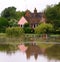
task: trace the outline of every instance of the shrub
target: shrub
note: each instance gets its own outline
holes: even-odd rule
[[[24,28],[29,27],[29,23],[25,23],[24,26]]]
[[[47,34],[53,31],[53,25],[49,23],[44,23],[46,24],[42,23],[36,27],[35,30],[36,35],[37,34],[41,34],[46,33]]]
[[[34,30],[32,28],[28,27],[26,27],[25,29],[24,27],[24,32],[27,33],[34,33]]]
[[[32,29],[29,25],[29,23],[25,23],[24,25],[24,29],[23,27],[25,33],[34,33],[34,29]]]
[[[12,37],[19,37],[24,34],[24,32],[23,28],[19,27],[8,27],[6,30],[6,32],[7,36]]]

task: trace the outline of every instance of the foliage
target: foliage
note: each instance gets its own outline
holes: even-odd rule
[[[46,10],[45,8],[45,13],[47,20],[48,23],[52,23],[54,26],[54,28],[55,30],[59,28],[60,26],[60,3],[58,4],[57,4],[53,6],[48,6]]]
[[[5,32],[6,27],[8,27],[9,23],[8,22],[5,18],[1,17],[0,18],[0,32]]]
[[[20,12],[22,11],[17,11],[16,14],[16,19],[18,20],[23,16],[25,16],[25,12],[24,11]]]
[[[25,23],[24,26],[24,28],[29,27],[29,23]]]
[[[24,32],[27,33],[33,33],[35,31],[31,28],[29,27],[25,27],[27,28],[24,28]]]
[[[34,31],[29,25],[29,23],[25,23],[24,26],[24,28],[23,28],[26,34],[27,33],[33,33]]]
[[[9,8],[5,8],[1,13],[1,17],[2,17],[6,18],[9,23],[9,27],[13,27],[19,25],[17,23],[20,18],[25,15],[25,12],[23,11],[16,11],[16,8],[14,7],[7,7]]]
[[[16,19],[11,19],[9,22],[9,26],[11,27],[18,26],[18,23]]]
[[[23,15],[24,17],[25,13],[24,11],[16,11],[16,8],[14,7],[9,7],[7,8],[6,8],[2,11],[1,16],[1,17],[5,17],[7,20],[14,19],[19,20]]]
[[[23,35],[24,31],[23,28],[19,27],[10,27],[6,29],[6,32],[7,36],[12,37],[21,37],[19,36]]]
[[[44,23],[42,23],[35,28],[35,33],[39,34],[48,33],[52,31],[53,29],[53,25],[49,23],[50,24]]]
[[[15,19],[16,15],[16,8],[14,7],[10,7],[6,8],[2,11],[1,16],[1,17],[5,17],[7,20],[14,19]]]

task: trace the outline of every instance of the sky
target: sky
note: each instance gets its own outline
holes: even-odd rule
[[[47,6],[48,5],[53,5],[51,4],[55,5],[53,4],[58,4],[59,1],[60,3],[60,0],[0,0],[0,14],[5,8],[13,6],[16,7],[17,11],[24,11],[28,9],[28,11],[29,9],[32,13],[34,10],[35,7],[38,11],[39,12],[44,10]]]

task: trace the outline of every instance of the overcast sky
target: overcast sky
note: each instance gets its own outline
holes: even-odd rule
[[[1,12],[1,11],[8,7],[13,6],[17,8],[17,10],[24,11],[27,9],[28,9],[33,12],[34,8],[38,8],[37,9],[39,12],[45,9],[47,5],[56,4],[59,2],[60,2],[60,0],[0,0],[0,14]]]

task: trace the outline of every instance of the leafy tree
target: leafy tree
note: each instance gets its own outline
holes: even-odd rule
[[[47,20],[48,23],[52,23],[54,25],[54,29],[57,30],[60,26],[60,3],[58,4],[57,4],[53,6],[48,6],[46,10],[45,8],[45,13]]]
[[[9,23],[9,25],[10,27],[15,26],[19,25],[17,23],[20,18],[25,15],[25,12],[21,11],[23,12],[18,11],[17,12],[15,7],[9,7],[7,8],[6,8],[2,11],[1,16],[2,17],[6,18]]]
[[[39,34],[43,34],[46,33],[47,34],[51,32],[52,30],[53,32],[53,25],[49,23],[50,24],[44,23],[42,23],[35,28],[35,33]]]
[[[11,19],[9,22],[9,26],[11,27],[18,26],[18,23],[16,19]]]
[[[17,11],[16,14],[16,19],[18,20],[23,16],[25,16],[25,12],[24,11],[20,12],[22,11]]]
[[[10,26],[9,25],[8,21],[4,18],[0,17],[0,32],[5,32],[6,27]]]
[[[7,8],[6,8],[2,11],[1,16],[2,17],[4,17],[8,20],[17,18],[16,17],[16,8],[14,7],[9,7]]]

